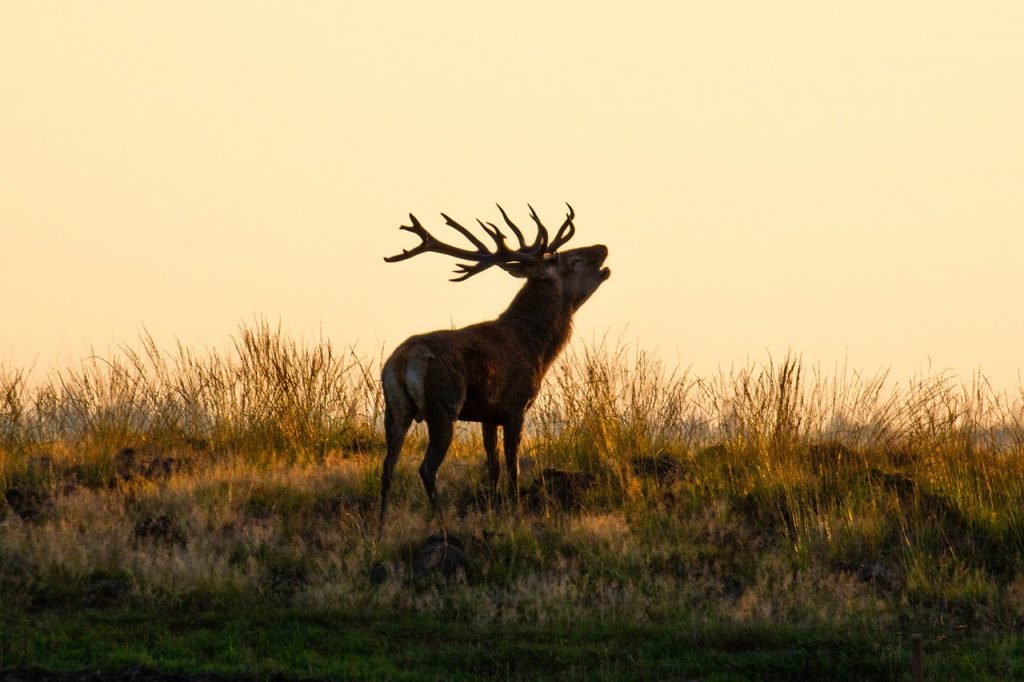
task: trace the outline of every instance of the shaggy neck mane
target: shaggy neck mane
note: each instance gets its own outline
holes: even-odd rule
[[[540,369],[546,369],[566,343],[572,331],[572,310],[562,299],[560,283],[556,280],[529,279],[520,290],[504,313],[499,316],[498,323],[505,325],[518,337],[529,358],[537,360]]]

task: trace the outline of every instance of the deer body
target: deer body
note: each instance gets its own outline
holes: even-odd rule
[[[555,253],[547,244],[547,234],[533,213],[541,233],[532,252],[524,243],[520,233],[507,218],[523,249],[502,253],[504,238],[494,225],[488,232],[498,245],[498,254],[473,254],[478,266],[462,266],[464,279],[494,263],[527,280],[505,312],[496,319],[455,330],[441,330],[410,337],[393,352],[382,369],[387,453],[383,466],[380,517],[383,524],[392,473],[411,421],[427,421],[428,446],[419,472],[433,509],[437,512],[436,473],[450,445],[456,420],[480,422],[488,461],[492,496],[496,494],[500,471],[497,448],[497,428],[502,426],[510,499],[515,504],[518,488],[517,454],[525,413],[540,389],[545,372],[570,337],[573,314],[611,273],[601,266],[609,251],[602,245]],[[424,232],[420,235],[433,251],[445,247]],[[554,243],[567,241],[573,232],[563,239],[565,225]],[[402,259],[420,252],[415,250],[393,258]],[[457,256],[469,258],[463,251]]]

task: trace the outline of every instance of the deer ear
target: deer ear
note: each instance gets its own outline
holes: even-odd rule
[[[528,263],[506,263],[498,265],[503,269],[510,274],[516,277],[532,279],[553,279],[557,278],[558,265],[556,257],[549,257],[542,262]]]

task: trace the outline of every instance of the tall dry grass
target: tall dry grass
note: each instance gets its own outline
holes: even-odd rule
[[[523,455],[523,510],[517,515],[487,507],[479,431],[464,425],[439,475],[445,518],[431,519],[415,471],[424,434],[414,430],[396,477],[394,515],[380,536],[374,523],[382,443],[378,361],[323,341],[297,343],[266,322],[241,328],[228,352],[161,349],[148,337],[115,355],[35,378],[19,368],[0,368],[0,567],[0,596],[28,608],[63,603],[97,606],[155,602],[180,609],[269,598],[305,607],[436,613],[475,621],[570,622],[583,618],[797,623],[872,628],[926,627],[1018,633],[1024,619],[1024,394],[996,392],[980,375],[963,382],[945,375],[919,377],[903,383],[838,367],[828,374],[792,356],[698,377],[629,346],[577,346],[558,360],[530,414]],[[415,550],[439,526],[462,539],[470,568],[453,581],[417,576]]]
[[[197,352],[180,344],[170,352],[161,351],[149,335],[141,337],[138,347],[125,346],[115,358],[88,357],[79,366],[57,371],[31,386],[24,371],[0,368],[0,389],[4,398],[0,412],[0,444],[10,453],[54,446],[66,447],[86,454],[136,445],[201,442],[218,451],[242,454],[270,452],[308,458],[338,448],[376,447],[382,407],[374,365],[351,349],[337,351],[330,342],[300,343],[285,337],[278,328],[262,322],[241,328],[228,352]]]

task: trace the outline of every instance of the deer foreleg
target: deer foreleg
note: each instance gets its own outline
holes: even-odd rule
[[[497,489],[500,477],[500,464],[498,455],[497,438],[497,424],[484,422],[482,426],[483,444],[487,457],[490,482],[490,493],[492,502],[497,499]]]
[[[518,449],[524,420],[520,417],[508,422],[503,425],[503,433],[504,449],[508,479],[509,499],[513,508],[517,508],[519,499],[518,476]]]

